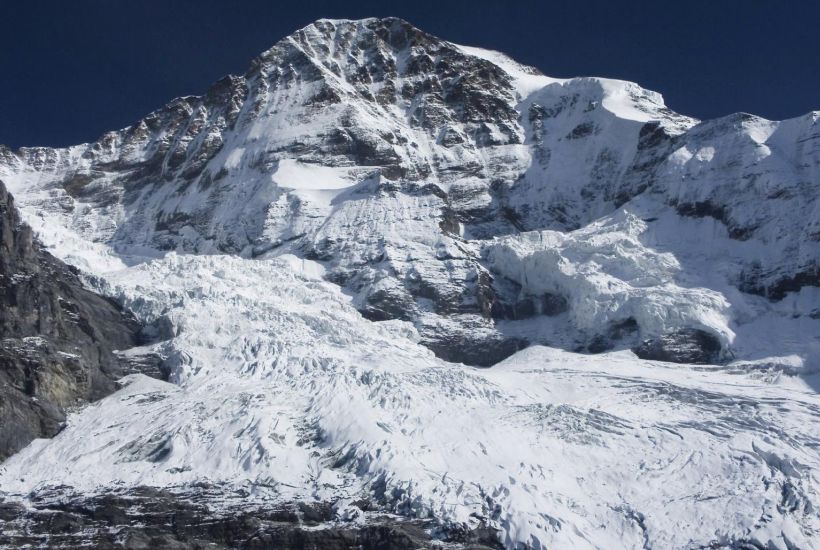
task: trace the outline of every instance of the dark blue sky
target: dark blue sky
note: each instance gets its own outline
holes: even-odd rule
[[[0,142],[14,147],[26,145],[67,145],[96,139],[104,131],[125,126],[176,96],[201,93],[223,74],[244,72],[253,57],[289,33],[320,17],[343,18],[395,15],[447,40],[504,51],[519,61],[539,67],[546,74],[559,77],[590,75],[628,79],[662,93],[671,109],[704,119],[743,110],[778,120],[820,108],[820,8],[816,2],[735,0],[638,1],[548,0],[527,2],[439,1],[390,2],[290,0],[286,2],[195,0],[2,0],[0,16]]]

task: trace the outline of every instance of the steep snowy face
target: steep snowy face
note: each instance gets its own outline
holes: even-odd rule
[[[111,270],[169,251],[236,254],[257,258],[289,253],[323,262],[327,279],[345,287],[358,309],[371,319],[412,320],[425,343],[443,358],[488,366],[528,344],[549,342],[569,349],[596,351],[614,346],[673,347],[655,357],[680,360],[760,359],[737,342],[752,341],[759,318],[797,315],[813,331],[817,306],[803,297],[796,312],[784,314],[789,297],[817,286],[820,251],[820,144],[817,113],[779,123],[741,114],[701,123],[668,110],[660,95],[628,82],[595,78],[551,79],[496,52],[450,44],[395,18],[356,20],[320,20],[289,36],[258,57],[244,75],[220,80],[204,96],[179,98],[130,127],[104,136],[97,143],[62,149],[0,150],[0,175],[17,195],[24,212],[48,213],[30,222],[49,245],[72,241],[72,261],[81,266],[101,249]],[[577,283],[557,285],[546,295],[531,295],[488,250],[493,237],[513,243],[522,231],[568,231],[566,246],[585,248],[583,227],[597,223],[613,234],[613,243],[636,242],[663,261],[645,263],[630,246],[608,249],[612,264],[639,265],[646,275],[637,284],[643,301],[612,300],[612,289],[594,274],[601,261],[575,265],[576,255],[561,256]],[[770,356],[798,355],[810,363],[817,343],[812,336],[802,345],[776,346]],[[530,280],[561,278],[547,263],[526,261]],[[551,335],[523,326],[529,317],[557,330]],[[644,224],[619,224],[623,215],[640,218]],[[675,346],[701,352],[677,354]]]
[[[669,139],[679,135],[695,124],[694,120],[677,114],[666,108],[660,95],[643,89],[633,83],[590,78],[580,78],[548,85],[529,95],[519,106],[523,126],[534,158],[523,176],[507,194],[508,208],[517,216],[519,224],[525,228],[576,229],[611,211],[647,189],[630,181],[631,174],[642,171],[641,156],[654,153],[655,141]],[[646,139],[653,134],[654,140]]]
[[[818,286],[818,259],[820,255],[820,205],[817,200],[820,189],[820,113],[816,112],[782,122],[772,122],[751,115],[739,114],[703,123],[694,128],[683,139],[670,143],[671,152],[652,174],[653,186],[665,181],[668,204],[684,217],[712,217],[725,225],[731,239],[742,242],[756,242],[760,245],[758,254],[742,264],[742,269],[733,282],[742,290],[781,299],[788,293],[809,285]]]
[[[180,98],[127,129],[105,135],[98,143],[67,150],[28,149],[7,157],[14,168],[48,174],[72,197],[113,220],[107,228],[96,228],[88,235],[120,245],[150,245],[156,248],[250,253],[252,246],[263,246],[294,235],[278,226],[300,217],[300,208],[325,208],[336,192],[377,173],[386,180],[434,183],[447,187],[498,179],[513,181],[527,163],[510,76],[498,67],[394,19],[351,22],[320,21],[288,37],[257,58],[244,76],[223,78],[205,96]]]

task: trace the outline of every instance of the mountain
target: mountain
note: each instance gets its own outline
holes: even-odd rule
[[[433,520],[435,537],[469,545],[461,534],[493,530],[505,547],[814,547],[819,539],[817,465],[820,345],[820,111],[777,123],[742,113],[703,122],[672,112],[659,95],[628,82],[597,78],[553,79],[495,52],[448,43],[396,18],[316,21],[255,58],[245,75],[225,77],[200,97],[180,97],[126,129],[107,133],[94,143],[62,149],[0,149],[0,177],[16,196],[24,217],[53,254],[92,275],[87,281],[150,326],[163,326],[164,339],[151,348],[162,356],[168,382],[131,374],[120,391],[71,416],[68,428],[51,441],[38,440],[3,464],[0,480],[9,499],[106,499],[159,487],[180,499],[195,499],[224,515],[247,514],[247,506],[321,506],[333,511],[321,525],[368,525],[385,514]]]
[[[789,292],[818,286],[820,145],[817,112],[780,123],[741,114],[701,123],[668,110],[659,95],[627,82],[590,78],[554,80],[498,54],[443,42],[397,19],[345,22],[317,21],[257,57],[245,75],[221,79],[204,96],[179,98],[127,129],[106,134],[96,143],[58,150],[37,148],[2,154],[2,177],[15,189],[25,189],[26,203],[50,211],[83,239],[109,246],[121,257],[142,257],[144,249],[200,253],[230,253],[252,258],[289,252],[326,262],[330,278],[353,294],[357,308],[372,320],[403,319],[415,323],[427,345],[445,359],[488,366],[530,343],[545,343],[579,351],[631,346],[676,361],[668,342],[678,342],[705,362],[761,356],[756,342],[761,318],[792,316],[794,307],[779,305]],[[522,233],[531,241],[537,231],[570,232],[562,254],[553,256],[534,283],[489,261]],[[612,262],[574,257],[588,254],[584,228],[597,221],[639,248],[613,252]],[[542,338],[499,321],[532,316],[547,301],[546,311],[569,329],[560,337]],[[768,325],[765,352],[816,356],[816,344],[781,349],[785,334]],[[575,272],[593,268],[603,280],[568,281],[560,262]],[[527,249],[523,261],[534,261],[541,252]],[[797,305],[797,316],[815,313]],[[783,329],[794,332],[794,321],[786,321]]]

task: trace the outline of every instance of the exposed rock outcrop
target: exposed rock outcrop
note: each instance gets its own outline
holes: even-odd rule
[[[685,329],[662,335],[655,339],[644,341],[633,350],[640,358],[644,359],[695,364],[713,364],[721,360],[720,354],[721,348],[720,342],[708,332],[695,329]]]
[[[31,228],[21,222],[12,197],[0,181],[0,460],[5,458],[38,437],[51,437],[59,431],[65,418],[65,410],[73,405],[97,399],[114,391],[117,379],[130,369],[127,361],[117,355],[116,350],[124,350],[140,343],[141,325],[114,302],[85,288],[76,271],[46,252],[33,237]],[[156,366],[156,358],[141,358],[143,368],[150,364]]]
[[[369,514],[367,521],[339,521],[331,504],[321,503],[297,503],[264,507],[234,505],[217,510],[207,498],[210,488],[203,486],[200,495],[178,495],[171,492],[145,487],[136,488],[125,494],[107,494],[86,498],[78,496],[49,499],[47,494],[41,495],[28,507],[0,498],[0,521],[4,526],[0,536],[0,547],[41,547],[71,549],[82,547],[117,549],[171,548],[181,550],[219,549],[290,550],[328,549],[333,550],[430,549],[445,546],[454,550],[487,550],[503,548],[494,530],[488,528],[442,531],[433,520],[414,520],[368,512],[368,503],[362,502],[353,508],[360,517]]]

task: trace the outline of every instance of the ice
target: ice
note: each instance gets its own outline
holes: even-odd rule
[[[365,321],[336,286],[317,279],[291,257],[271,260],[173,254],[107,275],[111,294],[122,299],[146,320],[167,314],[179,333],[160,347],[174,362],[173,384],[131,375],[123,390],[70,416],[67,428],[51,441],[37,441],[2,465],[0,484],[6,492],[23,493],[65,483],[87,493],[138,485],[179,488],[196,481],[265,487],[264,498],[318,500],[373,498],[392,511],[421,516],[432,514],[445,523],[475,523],[479,517],[498,527],[504,543],[592,548],[702,545],[735,538],[810,547],[817,531],[817,479],[820,408],[816,391],[795,377],[772,384],[749,372],[641,361],[628,351],[590,356],[541,347],[528,348],[489,370],[443,363],[391,324]],[[786,489],[794,501],[786,509],[779,503]]]

